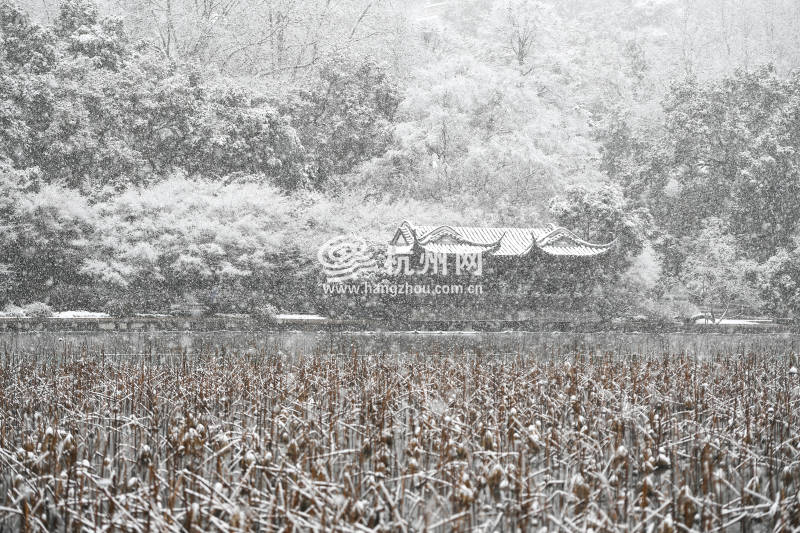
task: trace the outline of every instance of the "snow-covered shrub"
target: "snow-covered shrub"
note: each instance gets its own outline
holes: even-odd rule
[[[2,312],[0,312],[0,316],[18,318],[25,316],[25,312],[23,308],[13,304],[9,304],[5,306]]]
[[[25,315],[30,317],[37,318],[44,318],[53,316],[53,311],[49,305],[45,303],[41,302],[33,302],[24,306],[24,311]]]
[[[275,319],[278,312],[277,308],[273,305],[266,303],[259,305],[255,306],[251,311],[252,316],[261,322],[266,323],[274,323]]]

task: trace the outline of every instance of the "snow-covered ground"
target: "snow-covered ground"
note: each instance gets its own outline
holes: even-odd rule
[[[108,318],[111,316],[107,313],[101,312],[97,312],[81,310],[75,310],[71,311],[62,311],[53,313],[53,318],[71,319],[72,318]]]
[[[274,318],[277,320],[310,321],[326,321],[329,319],[326,317],[321,315],[311,314],[276,314]]]

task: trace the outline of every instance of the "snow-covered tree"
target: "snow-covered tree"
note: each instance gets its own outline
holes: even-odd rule
[[[682,267],[679,279],[687,289],[693,302],[702,309],[711,313],[711,318],[715,321],[725,317],[738,308],[750,312],[759,307],[760,301],[757,286],[758,267],[754,261],[746,259],[739,250],[736,237],[727,232],[723,220],[710,218],[703,221],[703,228],[691,243]]]

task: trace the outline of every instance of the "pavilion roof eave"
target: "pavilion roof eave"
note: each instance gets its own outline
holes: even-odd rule
[[[535,249],[547,255],[557,257],[593,257],[605,254],[616,244],[616,239],[604,244],[593,243],[582,239],[566,228],[549,225],[544,228],[508,228],[433,226],[414,226],[405,220],[396,232],[390,244],[394,246],[398,253],[413,253],[415,248],[434,253],[456,254],[463,253],[485,253],[494,256],[522,257],[532,254]]]

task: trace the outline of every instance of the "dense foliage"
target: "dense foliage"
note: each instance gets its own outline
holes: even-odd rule
[[[658,310],[660,299],[682,294],[698,307],[718,312],[792,314],[800,311],[795,286],[800,280],[792,265],[798,247],[800,76],[789,72],[799,56],[792,42],[774,43],[793,32],[795,7],[778,1],[762,14],[770,30],[764,34],[747,10],[729,8],[716,0],[689,4],[671,0],[654,3],[588,2],[580,6],[558,0],[464,1],[448,8],[416,1],[393,7],[355,0],[338,3],[289,2],[169,3],[167,8],[145,1],[111,6],[89,0],[65,0],[56,9],[1,0],[0,7],[0,234],[0,304],[5,305],[44,301],[56,308],[83,306],[114,311],[163,311],[180,300],[195,300],[215,311],[246,311],[268,305],[291,311],[320,309],[315,247],[334,233],[361,233],[383,244],[400,221],[521,226],[561,223],[591,241],[617,240],[617,253],[611,260],[581,273],[599,282],[582,288],[607,315]],[[718,39],[701,54],[694,45],[699,28]],[[291,287],[301,287],[314,297],[295,298]],[[744,41],[734,24],[750,28]],[[698,28],[679,24],[690,16]],[[565,284],[563,298],[576,294]]]
[[[197,298],[213,310],[250,311],[270,302],[295,309],[297,301],[291,299],[297,283],[317,280],[309,269],[313,253],[306,232],[317,242],[336,221],[323,220],[335,204],[311,192],[385,148],[398,100],[397,88],[384,68],[374,61],[340,56],[321,66],[318,76],[279,97],[231,85],[211,84],[198,69],[180,65],[127,34],[120,20],[99,17],[96,5],[80,0],[64,1],[52,27],[34,24],[19,8],[5,0],[0,6],[0,88],[0,172],[3,208],[2,258],[6,301],[46,300],[56,306],[99,306],[117,312],[167,309],[177,298]],[[298,211],[313,211],[307,221]]]
[[[662,254],[666,281],[679,279],[703,306],[727,309],[733,302],[756,309],[761,302],[757,289],[760,285],[773,311],[787,312],[800,310],[786,291],[788,281],[777,275],[782,260],[797,247],[800,193],[800,136],[800,76],[780,76],[772,66],[752,71],[740,70],[720,80],[704,82],[692,77],[674,84],[664,99],[662,123],[639,130],[616,117],[604,128],[604,167],[640,204],[652,213],[660,233],[657,245]]]
[[[246,89],[208,84],[199,70],[182,66],[164,57],[143,42],[132,42],[119,19],[99,18],[93,5],[71,0],[64,3],[52,29],[32,24],[20,10],[3,0],[3,67],[0,82],[4,99],[0,148],[16,169],[38,168],[43,181],[61,182],[90,196],[110,185],[117,189],[152,182],[179,170],[189,174],[218,179],[237,174],[255,175],[259,180],[292,188],[307,184],[318,185],[338,172],[345,172],[383,146],[398,97],[387,75],[374,63],[344,58],[326,65],[308,87],[279,101]],[[336,143],[345,144],[350,153],[344,155]]]

